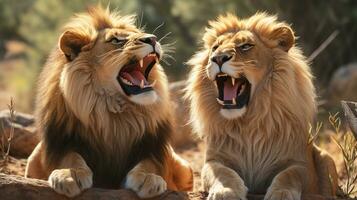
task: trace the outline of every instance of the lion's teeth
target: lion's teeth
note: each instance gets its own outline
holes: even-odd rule
[[[239,94],[240,96],[243,92],[245,88],[245,84],[244,83],[241,87],[240,92],[239,90]]]
[[[120,77],[123,83],[127,84],[128,85],[133,85],[131,82],[125,79]]]
[[[142,68],[143,66],[143,60],[142,58],[139,62],[140,67]]]
[[[232,101],[233,101],[233,105],[237,105],[236,98],[233,98]]]
[[[235,78],[231,77],[232,82],[232,86],[236,85],[235,84]]]
[[[157,63],[159,63],[159,61],[158,57],[155,57],[156,64]]]
[[[224,105],[224,101],[223,101],[218,98],[216,98],[217,101],[220,105]]]
[[[144,88],[144,80],[141,80],[140,87],[140,88]]]

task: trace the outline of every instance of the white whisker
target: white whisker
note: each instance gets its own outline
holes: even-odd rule
[[[166,23],[164,22],[163,22],[155,28],[152,33],[153,35],[159,28],[164,27],[162,26]]]

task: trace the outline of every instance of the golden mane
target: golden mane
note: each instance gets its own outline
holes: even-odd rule
[[[120,151],[124,154],[130,150],[129,147],[147,134],[151,134],[155,137],[157,128],[164,123],[171,126],[170,107],[167,78],[161,66],[157,65],[151,74],[157,81],[155,87],[160,99],[155,103],[146,107],[132,103],[121,94],[117,93],[114,94],[104,89],[99,85],[98,78],[94,76],[95,70],[91,67],[92,63],[92,58],[96,53],[91,54],[92,46],[96,39],[101,29],[112,27],[135,31],[140,31],[134,26],[135,16],[121,16],[115,12],[110,12],[100,7],[94,7],[89,9],[88,13],[78,14],[64,27],[64,33],[70,31],[80,35],[79,42],[85,41],[86,45],[81,49],[84,53],[74,61],[73,66],[69,66],[68,60],[61,50],[57,46],[52,52],[40,76],[38,84],[38,91],[36,101],[36,113],[38,126],[41,132],[45,133],[44,139],[50,135],[57,135],[56,137],[61,138],[66,137],[74,132],[87,140],[92,145],[102,144],[99,151],[105,152],[109,154]],[[162,139],[164,144],[169,136],[169,131],[166,137]],[[49,130],[56,131],[53,133],[47,133]],[[112,62],[111,59],[103,62]]]
[[[110,12],[100,7],[89,8],[87,13],[77,15],[64,27],[63,32],[56,47],[51,53],[40,75],[36,103],[36,111],[37,127],[42,139],[29,157],[25,177],[38,178],[48,180],[49,184],[57,193],[72,197],[79,195],[82,191],[92,187],[96,187],[113,189],[124,188],[132,190],[141,198],[150,198],[161,194],[167,190],[191,190],[193,186],[193,175],[189,164],[175,153],[169,142],[174,128],[171,110],[171,103],[168,90],[168,81],[163,69],[159,62],[163,54],[162,47],[155,35],[145,32],[134,25],[135,16],[121,16],[116,12]]]
[[[208,199],[245,199],[248,192],[253,193],[266,193],[265,199],[279,199],[283,197],[298,199],[306,193],[334,195],[337,187],[337,174],[333,160],[324,152],[309,142],[309,129],[316,112],[315,91],[312,81],[312,77],[308,63],[300,50],[294,44],[295,38],[293,32],[289,26],[282,22],[278,22],[276,17],[262,13],[258,13],[247,19],[240,19],[231,14],[222,15],[215,21],[210,21],[203,38],[204,42],[203,49],[199,51],[187,62],[192,68],[190,72],[186,89],[186,96],[191,102],[190,111],[191,121],[194,131],[206,142],[205,164],[202,170],[202,184],[205,191],[209,192]],[[247,51],[244,46],[248,47]]]
[[[269,73],[265,76],[263,81],[258,85],[250,103],[246,116],[242,119],[234,120],[225,120],[217,114],[218,108],[212,88],[212,83],[207,77],[204,66],[207,64],[209,48],[219,35],[230,32],[236,32],[242,30],[249,30],[258,35],[261,40],[268,46],[273,45],[274,41],[270,40],[273,36],[273,29],[285,23],[278,23],[275,16],[269,16],[264,13],[259,13],[249,18],[241,20],[231,14],[223,15],[218,17],[217,21],[210,21],[203,38],[204,42],[204,49],[196,54],[188,63],[192,68],[188,82],[187,91],[187,95],[191,100],[191,119],[197,133],[203,136],[208,136],[225,132],[228,133],[240,132],[246,134],[250,133],[267,134],[278,134],[277,137],[307,137],[307,131],[310,123],[314,116],[316,110],[315,103],[315,92],[309,67],[305,58],[297,47],[292,47],[288,53],[275,49],[270,50],[274,59],[273,65]],[[306,130],[306,134],[292,132]],[[204,121],[205,127],[200,123]]]

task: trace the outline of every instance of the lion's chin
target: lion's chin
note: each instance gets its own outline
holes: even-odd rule
[[[156,92],[154,90],[150,90],[152,91],[149,91],[135,95],[131,95],[129,98],[131,101],[137,104],[144,105],[149,105],[153,104],[158,101],[158,96]]]
[[[241,117],[245,114],[247,109],[245,105],[244,107],[243,107],[239,109],[226,109],[222,108],[220,111],[220,114],[225,118],[230,120],[235,119]]]

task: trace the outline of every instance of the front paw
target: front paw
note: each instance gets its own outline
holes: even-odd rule
[[[68,197],[73,197],[78,195],[79,194],[85,189],[92,187],[92,172],[83,170],[69,169],[59,169],[52,171],[52,172],[48,179],[49,184],[57,193],[65,195]]]
[[[127,175],[125,183],[125,188],[135,191],[140,198],[149,198],[160,195],[160,194],[164,193],[167,189],[167,185],[165,181],[162,177],[152,173],[147,173],[139,172],[137,173],[131,173]]]
[[[240,192],[242,193],[232,190],[234,189],[223,187],[225,188],[221,188],[211,189],[207,198],[207,200],[247,200],[246,196],[246,192]]]
[[[301,193],[295,190],[289,189],[275,189],[273,190],[269,190],[265,196],[264,200],[300,200],[301,198]]]

